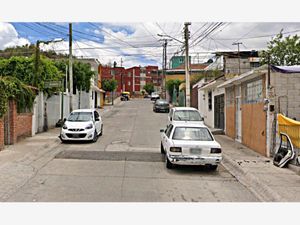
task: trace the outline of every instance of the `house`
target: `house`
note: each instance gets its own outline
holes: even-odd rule
[[[296,120],[300,120],[300,66],[294,66],[280,67],[264,65],[260,67],[228,80],[217,87],[219,88],[225,88],[225,131],[226,135],[247,146],[257,152],[266,156],[271,156],[275,153],[276,137],[276,117],[277,113],[282,113],[291,118],[295,118]]]
[[[200,113],[204,119],[205,124],[210,127],[219,129],[224,130],[225,125],[224,120],[225,122],[224,104],[225,88],[217,88],[220,84],[224,83],[225,79],[225,75],[222,75],[210,81],[203,81],[202,84],[199,82],[197,86],[198,96],[198,109]]]

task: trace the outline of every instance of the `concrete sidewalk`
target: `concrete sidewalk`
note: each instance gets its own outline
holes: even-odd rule
[[[5,148],[0,151],[0,202],[5,201],[21,187],[26,184],[29,180],[35,176],[39,170],[55,157],[59,152],[60,150],[56,148],[61,142],[58,137],[60,128],[54,128],[50,129],[46,132],[39,133],[32,137],[29,137],[22,140],[13,145],[5,146]],[[98,110],[101,116],[103,116],[113,109],[113,106],[108,106]],[[119,104],[120,101],[116,101],[114,105]]]
[[[300,202],[300,176],[293,171],[287,168],[279,168],[273,165],[273,159],[265,157],[224,135],[215,135],[216,140],[221,144],[223,152],[223,158],[222,165],[235,177],[254,194],[262,201],[267,202]]]

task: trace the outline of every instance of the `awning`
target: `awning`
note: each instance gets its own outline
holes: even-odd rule
[[[274,71],[282,73],[300,73],[300,65],[286,66],[277,66],[271,65],[271,69]]]

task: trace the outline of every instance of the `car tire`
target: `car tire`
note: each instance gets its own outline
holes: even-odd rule
[[[161,148],[160,146],[161,152],[161,154],[165,154],[165,153],[162,143],[161,144]]]
[[[213,171],[217,170],[218,166],[219,165],[211,165],[209,166],[210,170],[214,170]]]
[[[174,166],[169,160],[166,154],[165,156],[165,161],[167,170],[168,169],[173,169],[174,167]]]
[[[98,136],[96,130],[94,131],[94,135],[92,141],[92,142],[96,142],[98,138]]]

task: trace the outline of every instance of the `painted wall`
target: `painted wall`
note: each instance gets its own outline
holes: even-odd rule
[[[227,106],[225,106],[225,114],[226,114],[225,118],[226,118],[225,134],[233,139],[235,139],[236,134],[235,133],[235,104]]]

